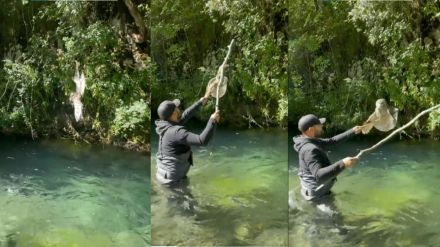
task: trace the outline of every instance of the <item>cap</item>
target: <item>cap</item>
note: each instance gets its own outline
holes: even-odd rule
[[[159,106],[157,110],[158,116],[159,114],[160,119],[167,120],[173,113],[175,109],[175,108],[180,106],[180,101],[179,99],[175,99],[173,100],[166,100],[162,102]]]
[[[315,125],[322,124],[323,124],[327,121],[326,120],[325,118],[319,118],[316,116],[312,114],[307,114],[309,115],[302,116],[299,121],[298,123],[298,127],[301,132],[303,132]]]

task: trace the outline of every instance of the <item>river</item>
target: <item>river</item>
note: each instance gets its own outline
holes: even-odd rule
[[[59,246],[104,247],[138,247],[149,246],[150,238],[150,208],[149,204],[150,180],[149,156],[108,146],[83,144],[60,140],[33,141],[2,137],[0,144],[0,157],[1,161],[0,172],[0,246],[12,246],[21,247],[36,246],[40,247]]]
[[[190,181],[186,197],[194,206],[185,206],[185,202],[170,198],[166,190],[154,183],[152,194],[152,245],[235,246],[239,245],[280,246],[287,244],[288,207],[287,202],[288,185],[287,160],[287,132],[283,130],[255,130],[237,131],[224,129],[217,131],[211,143],[206,147],[193,147],[194,157],[194,164],[189,173]],[[152,174],[154,174],[155,166],[154,155],[157,149],[157,134],[152,139]]]
[[[338,176],[338,181],[333,189],[334,199],[328,206],[318,209],[317,205],[310,204],[303,201],[299,193],[299,181],[297,176],[298,162],[297,154],[290,145],[289,150],[291,157],[289,164],[290,200],[294,207],[290,209],[289,232],[289,246],[437,246],[440,241],[440,151],[440,143],[436,141],[399,141],[397,137],[392,143],[387,143],[371,153],[364,155],[358,164],[350,170],[345,171]],[[340,145],[329,153],[330,159],[334,162],[349,155],[355,155],[359,150],[370,146],[376,142],[370,141],[350,141]]]

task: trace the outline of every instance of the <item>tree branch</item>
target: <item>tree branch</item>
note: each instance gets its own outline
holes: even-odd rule
[[[216,103],[215,105],[216,111],[219,111],[219,89],[221,84],[224,79],[224,68],[226,65],[228,60],[234,43],[234,39],[232,39],[231,42],[228,47],[228,51],[226,56],[222,64],[219,69],[219,79],[217,83],[216,96]]]
[[[140,43],[144,42],[147,36],[147,28],[142,17],[142,16],[136,6],[132,1],[133,0],[123,0],[135,22],[136,26],[137,26],[141,36],[141,40],[140,38],[139,42]]]

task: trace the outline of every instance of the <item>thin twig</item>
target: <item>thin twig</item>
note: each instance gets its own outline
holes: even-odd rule
[[[219,69],[220,75],[220,77],[218,81],[217,82],[216,99],[216,106],[215,104],[216,111],[219,111],[219,91],[220,85],[222,82],[224,78],[224,68],[230,55],[234,41],[234,39],[232,39],[230,44],[228,47],[228,51],[226,56],[222,64]]]
[[[414,118],[406,124],[403,126],[395,130],[390,134],[386,137],[374,145],[369,148],[361,150],[356,156],[356,158],[359,158],[364,154],[368,152],[370,152],[390,139],[394,136],[410,126],[411,125],[417,120],[424,115],[437,109],[440,109],[440,104],[437,105],[432,107],[421,112]]]
[[[0,100],[2,100],[4,96],[5,95],[8,88],[9,82],[11,80],[7,80],[7,82],[3,93],[0,97]]]

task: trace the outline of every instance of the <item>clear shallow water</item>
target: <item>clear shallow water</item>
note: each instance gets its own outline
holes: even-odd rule
[[[287,135],[286,131],[278,130],[264,131],[260,130],[236,131],[218,130],[214,138],[207,147],[193,148],[194,156],[194,165],[189,173],[190,181],[189,189],[197,208],[191,213],[182,212],[182,206],[176,206],[167,199],[167,192],[154,182],[152,193],[152,245],[189,245],[204,246],[221,245],[225,246],[242,245],[277,246],[287,245],[288,208],[287,203]],[[157,148],[157,135],[152,143],[152,174],[155,174],[155,155]]]
[[[349,171],[345,171],[338,177],[338,181],[333,190],[334,194],[333,212],[323,208],[319,210],[314,206],[301,200],[297,170],[298,165],[297,154],[290,145],[289,152],[291,156],[289,164],[290,198],[295,204],[295,208],[289,210],[289,246],[437,246],[440,241],[440,141],[400,141],[396,140],[381,147],[374,152],[363,156],[359,164]],[[330,153],[331,160],[335,161],[350,155],[355,155],[362,148],[368,147],[375,142],[359,142],[354,141],[344,143]]]
[[[2,139],[0,143],[0,246],[49,247],[57,246],[106,247],[118,246],[137,247],[149,246],[150,237],[149,194],[150,178],[149,157],[141,154],[125,151],[116,148],[73,143],[66,141],[51,141],[33,142]]]

